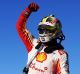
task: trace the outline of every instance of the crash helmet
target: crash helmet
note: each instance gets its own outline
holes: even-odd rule
[[[60,41],[63,40],[63,36],[64,36],[62,32],[62,26],[60,21],[55,17],[53,16],[55,15],[50,15],[45,17],[44,17],[41,21],[38,26],[39,36],[40,41],[44,43],[47,42],[51,41],[53,39],[60,39]]]

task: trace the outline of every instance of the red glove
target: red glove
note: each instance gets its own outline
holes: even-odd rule
[[[38,10],[39,8],[39,7],[36,3],[32,2],[28,7],[32,13],[33,12],[34,12]]]

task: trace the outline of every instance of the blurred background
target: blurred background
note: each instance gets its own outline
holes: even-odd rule
[[[0,74],[22,74],[22,71],[25,65],[26,65],[27,59],[27,52],[25,47],[18,34],[16,30],[16,23],[22,11],[32,2],[36,2],[40,7],[39,11],[38,12],[32,13],[28,20],[27,25],[32,34],[37,38],[38,38],[38,34],[37,27],[41,19],[46,16],[52,14],[59,19],[62,23],[63,29],[62,27],[63,32],[66,37],[65,41],[62,42],[62,43],[69,55],[69,62],[70,74],[80,74],[79,69],[80,71],[80,57],[79,59],[80,53],[80,0],[0,0]]]

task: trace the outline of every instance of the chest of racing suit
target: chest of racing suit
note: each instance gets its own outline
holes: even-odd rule
[[[45,52],[44,51],[46,47],[45,45],[39,53],[38,52],[35,58],[32,62],[29,67],[29,71],[28,74],[69,74],[68,60],[68,56],[66,52],[62,50],[56,50],[49,54],[48,54]],[[21,13],[23,14],[21,14],[16,26],[18,33],[21,39],[25,45],[27,49],[28,53],[28,64],[31,59],[33,55],[34,56],[37,50],[35,47],[36,47],[36,44],[37,46],[39,42],[38,41],[34,36],[33,38],[33,36],[27,28],[26,26],[26,22],[30,14],[30,11],[27,7],[26,10]]]

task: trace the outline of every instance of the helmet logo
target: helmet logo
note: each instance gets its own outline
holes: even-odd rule
[[[49,23],[53,24],[57,22],[57,19],[53,20]]]

